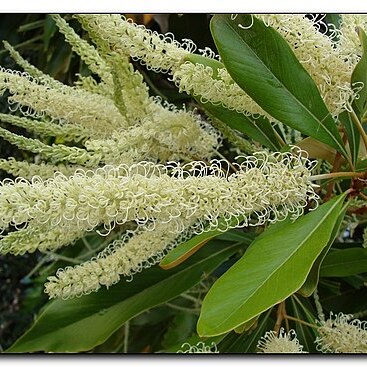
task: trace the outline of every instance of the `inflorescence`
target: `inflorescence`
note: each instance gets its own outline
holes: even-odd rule
[[[18,177],[14,180],[6,179],[0,185],[0,253],[23,254],[27,252],[54,250],[74,242],[90,231],[105,234],[130,222],[135,228],[124,233],[93,259],[77,266],[59,270],[56,275],[48,279],[46,290],[50,297],[70,298],[96,291],[102,286],[109,286],[157,262],[171,249],[192,236],[213,229],[227,230],[231,228],[260,225],[302,215],[305,207],[316,206],[318,198],[310,179],[314,164],[300,150],[286,153],[271,153],[260,150],[252,155],[238,158],[238,162],[214,159],[222,142],[222,135],[195,109],[179,108],[151,95],[142,75],[130,61],[136,61],[153,71],[167,73],[180,90],[248,116],[263,115],[275,123],[232,79],[224,65],[217,70],[215,79],[212,68],[184,61],[187,56],[196,51],[196,45],[190,40],[177,41],[171,34],[161,35],[116,14],[77,14],[76,18],[89,35],[91,43],[82,38],[57,14],[53,18],[66,40],[92,72],[90,77],[79,76],[74,86],[64,85],[34,67],[6,42],[5,47],[25,72],[0,69],[0,95],[6,95],[12,114],[0,114],[1,122],[23,128],[34,134],[34,139],[18,135],[0,126],[0,136],[19,148],[35,154],[34,162],[18,161],[11,157],[0,160],[0,168]],[[364,17],[343,15],[340,29],[329,27],[333,32],[321,33],[316,20],[307,19],[302,15],[276,15],[258,15],[258,17],[281,33],[316,83],[331,113],[336,116],[356,93],[349,86],[352,69],[359,60],[360,42],[352,30],[354,26],[365,26]],[[199,51],[203,57],[213,59],[220,65],[220,57],[207,48]],[[44,137],[55,137],[57,142],[51,145],[44,142]]]
[[[122,271],[117,266],[113,273],[129,275],[137,270],[151,258],[182,242],[182,233],[185,238],[213,229],[227,230],[234,227],[253,226],[285,219],[289,215],[295,218],[302,214],[305,206],[318,199],[310,179],[312,166],[299,150],[298,155],[290,153],[259,153],[241,158],[241,162],[232,164],[238,171],[231,173],[228,161],[214,160],[209,164],[199,161],[182,165],[175,162],[161,165],[145,162],[132,165],[107,166],[93,170],[86,171],[79,169],[70,177],[57,172],[53,178],[43,180],[37,176],[28,181],[24,179],[4,180],[0,189],[1,215],[0,229],[6,230],[11,226],[20,229],[3,237],[0,241],[1,252],[21,253],[34,251],[37,246],[31,241],[22,242],[25,235],[32,234],[41,249],[54,249],[66,244],[65,237],[53,235],[61,228],[68,233],[67,240],[71,242],[79,237],[85,232],[95,230],[102,226],[107,233],[117,226],[133,221],[138,227],[136,237],[125,236],[111,252],[113,256],[102,256],[103,260],[92,263],[96,266],[114,259],[124,266]],[[55,238],[54,242],[45,240],[40,243],[40,237],[33,235],[36,228],[43,228],[48,231],[47,238]],[[126,255],[130,246],[134,246],[134,251]],[[107,283],[103,281],[99,284],[112,285],[114,281]],[[60,295],[66,296],[61,285]],[[87,286],[81,293],[90,292]],[[88,269],[82,265],[78,269]],[[96,291],[96,285],[90,286]],[[80,290],[71,293],[80,294]],[[152,232],[145,235],[145,231]]]

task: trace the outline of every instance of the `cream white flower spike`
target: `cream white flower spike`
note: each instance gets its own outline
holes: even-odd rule
[[[0,95],[9,90],[8,104],[12,106],[12,111],[20,110],[25,117],[40,117],[49,116],[56,120],[60,120],[75,124],[78,124],[98,132],[101,134],[105,134],[119,128],[123,128],[127,126],[127,122],[110,99],[104,96],[88,92],[82,89],[78,89],[71,87],[65,85],[61,87],[54,88],[46,84],[42,84],[26,73],[22,73],[5,69],[0,67]]]
[[[199,64],[194,64],[190,62],[185,62],[176,69],[173,75],[173,79],[180,92],[184,92],[196,96],[200,96],[202,102],[210,102],[214,104],[219,104],[231,110],[234,110],[245,115],[254,115],[258,114],[266,116],[271,120],[275,120],[269,115],[238,86],[233,80],[226,69],[219,69],[217,77],[213,79],[213,68]]]
[[[50,223],[54,225],[76,225],[81,230],[90,231],[102,224],[109,231],[117,224],[135,221],[141,226],[150,221],[165,223],[175,223],[179,229],[184,221],[193,218],[197,219],[199,234],[205,227],[210,230],[218,227],[218,220],[222,218],[228,223],[225,230],[239,226],[260,225],[268,222],[272,223],[285,218],[289,213],[295,218],[301,215],[309,200],[318,201],[310,179],[310,163],[306,158],[288,153],[276,153],[270,154],[262,152],[251,156],[244,157],[242,163],[233,163],[238,168],[237,172],[230,174],[228,161],[213,160],[210,165],[200,161],[196,161],[183,165],[174,162],[166,165],[155,165],[147,162],[131,165],[108,166],[92,171],[77,170],[75,174],[69,177],[60,174],[45,181],[40,178],[35,178],[30,182],[26,180],[6,181],[0,185],[0,229],[5,229],[10,225],[18,226],[30,221],[41,224]],[[234,218],[238,219],[237,223],[230,224]]]
[[[97,291],[103,286],[107,288],[120,281],[121,277],[131,277],[132,275],[152,266],[161,260],[169,250],[190,238],[192,234],[190,228],[185,232],[180,234],[172,224],[156,224],[154,230],[142,229],[138,229],[134,231],[128,231],[119,239],[114,241],[105,249],[94,258],[79,265],[58,270],[55,276],[48,277],[48,281],[45,285],[45,292],[51,298],[59,297],[64,299],[76,297]]]
[[[181,43],[175,40],[172,34],[162,35],[145,28],[143,25],[137,25],[128,19],[116,14],[78,14],[76,17],[81,23],[84,28],[90,32],[98,33],[98,37],[113,45],[115,50],[119,50],[130,56],[135,60],[139,60],[143,64],[149,69],[156,71],[166,72],[176,68],[180,63],[183,57],[197,48],[192,41],[186,40]]]
[[[11,158],[5,159],[0,158],[0,169],[1,169],[17,177],[21,177],[30,180],[35,176],[39,176],[43,179],[54,177],[55,173],[59,172],[66,176],[70,176],[75,173],[76,170],[82,168],[82,166],[75,165],[61,164],[54,165],[50,164],[44,163],[43,162],[38,164],[15,160],[12,156]]]

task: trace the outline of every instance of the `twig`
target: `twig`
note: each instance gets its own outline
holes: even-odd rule
[[[37,271],[44,263],[50,259],[49,256],[49,255],[45,256],[44,256],[36,265],[28,274],[23,277],[23,279],[26,278],[30,278],[33,274],[37,272]]]
[[[237,172],[238,170],[229,160],[218,151],[216,150],[214,150],[216,154],[227,162],[234,172]]]
[[[315,325],[299,319],[288,315],[284,315],[284,318],[287,319],[303,324],[312,328],[318,329],[317,328],[319,327]]]
[[[310,181],[314,181],[319,180],[334,178],[349,177],[364,177],[362,176],[366,174],[363,172],[330,172],[332,173],[322,174],[318,175],[310,176]]]
[[[361,122],[358,117],[355,113],[353,109],[351,109],[351,111],[349,113],[351,117],[354,124],[358,130],[361,136],[367,151],[367,135],[362,126]]]
[[[92,251],[93,250],[89,244],[85,237],[83,237],[82,240],[83,244],[84,244],[88,251]]]
[[[186,312],[198,314],[200,310],[201,309],[195,309],[179,306],[168,302],[164,304],[171,308]]]
[[[277,336],[278,336],[280,328],[281,328],[282,321],[284,320],[285,312],[285,302],[283,301],[280,303],[279,303],[277,311],[277,317],[276,322],[273,329]]]
[[[76,264],[80,264],[80,260],[77,260],[73,258],[68,257],[61,255],[48,251],[44,251],[45,254],[50,255],[52,259],[57,260],[63,260],[72,263]]]

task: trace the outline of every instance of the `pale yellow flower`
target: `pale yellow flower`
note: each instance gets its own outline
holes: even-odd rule
[[[303,346],[300,344],[295,331],[291,329],[287,334],[282,327],[277,335],[275,331],[270,331],[266,332],[264,336],[258,341],[257,347],[259,351],[258,353],[270,353],[274,354],[287,353],[308,353],[303,350]]]
[[[367,322],[357,319],[353,319],[353,315],[348,315],[341,313],[334,316],[332,312],[329,319],[321,322],[321,325],[318,329],[319,336],[315,341],[318,350],[324,353],[348,353],[352,354],[359,353],[367,353]]]

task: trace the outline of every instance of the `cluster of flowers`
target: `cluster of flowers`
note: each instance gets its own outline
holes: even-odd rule
[[[11,232],[0,240],[0,252],[21,253],[38,249],[54,249],[78,239],[85,232],[94,230],[102,226],[109,233],[114,227],[133,221],[139,226],[133,237],[128,235],[115,243],[108,256],[104,254],[93,261],[70,270],[58,273],[58,278],[53,277],[46,291],[53,297],[58,295],[64,298],[88,293],[99,288],[99,284],[112,285],[120,274],[129,275],[142,267],[150,257],[157,257],[167,249],[179,243],[187,236],[218,228],[224,231],[234,227],[259,225],[284,219],[290,214],[295,218],[303,213],[303,208],[312,200],[317,203],[318,197],[315,193],[310,178],[312,164],[299,153],[258,153],[252,156],[242,157],[242,162],[231,165],[238,171],[231,173],[228,162],[214,159],[209,165],[201,161],[195,161],[182,165],[173,161],[165,165],[146,162],[130,165],[106,166],[93,170],[77,170],[71,177],[58,173],[52,178],[44,180],[36,176],[30,181],[20,178],[14,180],[4,180],[0,188],[0,229],[5,230],[10,226],[21,228],[16,232]],[[85,283],[86,274],[90,275],[90,284]],[[106,280],[105,270],[110,273],[110,280]],[[60,236],[60,231],[65,231],[66,236]]]
[[[340,313],[335,316],[331,313],[329,319],[320,321],[317,330],[318,336],[315,341],[316,349],[324,353],[339,353],[350,354],[367,353],[367,327],[366,322],[358,319],[353,319],[353,315],[348,315]],[[303,351],[303,347],[300,343],[294,330],[290,330],[287,334],[282,327],[278,335],[273,331],[268,331],[259,341],[257,347],[260,353],[308,353]]]
[[[220,134],[196,112],[178,108],[156,97],[151,97],[142,76],[129,61],[129,56],[121,50],[105,52],[102,47],[92,45],[78,36],[70,26],[60,16],[54,15],[54,19],[67,40],[85,63],[102,80],[98,83],[92,77],[80,77],[75,86],[65,85],[44,74],[26,61],[6,42],[5,46],[15,60],[25,71],[21,72],[0,68],[0,94],[8,93],[7,99],[13,114],[0,114],[1,121],[24,128],[41,137],[59,137],[64,142],[77,143],[79,147],[62,144],[47,145],[37,139],[26,138],[0,127],[0,136],[21,148],[40,155],[44,163],[51,164],[47,173],[44,165],[38,170],[36,165],[25,166],[24,162],[18,162],[13,159],[2,161],[1,168],[13,173],[21,170],[32,171],[26,176],[39,175],[50,178],[55,171],[53,164],[57,163],[61,171],[65,171],[60,166],[64,165],[68,171],[72,170],[70,164],[84,167],[93,168],[108,164],[135,163],[144,160],[165,162],[169,160],[184,159],[211,159],[221,142]]]
[[[330,318],[325,321],[321,321],[317,329],[318,336],[315,341],[316,348],[323,353],[339,353],[350,354],[367,353],[367,323],[358,319],[353,319],[353,316],[340,313],[334,317],[332,312]],[[274,330],[268,331],[258,340],[257,347],[258,353],[273,354],[303,354],[308,352],[303,350],[303,346],[298,339],[296,332],[292,329],[287,332],[282,327],[277,334]],[[215,343],[208,345],[203,342],[198,342],[195,346],[185,342],[176,353],[184,353],[203,354],[220,353]]]
[[[167,251],[192,235],[219,227],[223,230],[240,226],[258,225],[283,219],[290,214],[295,218],[302,214],[305,206],[318,199],[310,180],[312,165],[301,151],[289,153],[256,153],[232,164],[212,159],[221,143],[221,135],[197,112],[179,108],[150,95],[142,76],[133,66],[130,60],[138,61],[151,70],[167,73],[181,90],[246,114],[266,114],[233,81],[225,68],[218,68],[215,80],[211,68],[185,62],[185,57],[197,49],[190,39],[178,42],[169,34],[163,36],[118,15],[100,14],[77,14],[76,17],[94,44],[83,39],[57,14],[53,18],[66,40],[89,68],[98,78],[80,76],[74,86],[67,86],[46,75],[23,59],[19,53],[6,42],[5,47],[24,72],[0,69],[0,95],[7,94],[12,114],[0,116],[3,122],[25,128],[40,137],[58,137],[69,144],[46,144],[39,139],[26,138],[0,127],[0,136],[20,148],[37,154],[37,161],[31,163],[10,158],[0,160],[0,168],[20,177],[14,181],[4,180],[0,187],[0,230],[7,233],[0,238],[0,252],[20,254],[37,250],[53,250],[73,242],[89,231],[102,230],[109,232],[115,227],[132,222],[138,228],[125,234],[94,259],[78,266],[59,271],[46,285],[48,296],[67,298],[89,293],[113,284],[123,276],[128,276],[155,262]],[[353,40],[354,50],[361,47],[350,29],[360,18],[346,19],[338,33],[339,41],[333,41],[331,34],[321,34],[310,20],[301,15],[262,15],[262,19],[281,33],[303,63],[306,56],[313,58],[309,71],[334,115],[346,103],[335,84],[346,90],[344,79],[349,78],[352,67],[358,59],[352,59],[349,40]],[[207,48],[200,54],[220,63],[220,58]],[[327,69],[318,67],[324,60],[327,52],[333,61]],[[296,25],[300,31],[296,43],[291,31]],[[172,160],[192,162],[185,165],[168,162]]]
[[[217,69],[185,61],[187,56],[196,51],[196,45],[190,40],[176,41],[172,34],[160,35],[119,15],[99,14],[79,14],[75,16],[88,34],[93,44],[81,38],[62,17],[54,14],[53,19],[69,44],[97,78],[80,76],[73,86],[64,85],[32,66],[8,43],[4,42],[5,48],[25,72],[9,70],[0,67],[0,95],[6,95],[12,114],[0,114],[1,122],[26,129],[40,138],[25,138],[0,126],[0,136],[20,148],[37,154],[35,162],[0,159],[0,168],[18,177],[14,180],[5,179],[0,185],[0,253],[20,255],[28,252],[54,250],[73,243],[91,230],[105,236],[117,227],[131,226],[92,259],[76,266],[58,270],[45,284],[45,291],[50,298],[72,298],[95,292],[103,286],[110,287],[124,277],[128,277],[158,262],[172,249],[196,234],[215,229],[223,231],[236,227],[255,226],[301,216],[305,207],[319,199],[310,180],[313,165],[301,150],[284,153],[257,152],[250,156],[239,157],[237,162],[214,159],[223,137],[196,111],[177,107],[150,95],[141,73],[136,70],[130,60],[139,62],[150,70],[167,74],[180,90],[248,116],[263,116],[276,122],[234,82],[218,56],[211,49],[198,50],[202,56],[216,61]],[[367,19],[362,15],[342,15],[339,26],[323,23],[323,19],[287,14],[259,14],[258,18],[281,34],[315,82],[333,117],[348,107],[348,102],[357,95],[359,86],[350,86],[351,74],[361,55],[361,45],[355,30],[356,26],[367,27]],[[327,353],[367,353],[367,324],[349,315],[340,314],[318,324],[316,344],[319,351]],[[269,331],[258,341],[259,353],[305,353],[293,329],[286,333],[282,328],[279,333]],[[178,353],[219,353],[216,346],[200,342],[193,346],[185,342]],[[58,137],[63,143],[49,145],[42,141],[42,137]]]
[[[138,60],[152,70],[169,73],[181,91],[200,96],[204,99],[213,103],[220,103],[226,107],[248,115],[258,114],[267,115],[232,79],[224,67],[216,71],[216,78],[213,77],[213,71],[210,67],[183,61],[185,56],[195,50],[196,46],[188,40],[180,44],[170,35],[164,36],[146,29],[142,25],[138,26],[116,15],[93,16],[80,14],[76,17],[81,20],[84,27],[91,32],[100,34],[106,43],[113,45],[115,49],[122,50],[130,55],[134,60]],[[311,18],[301,14],[261,14],[257,17],[263,20],[266,25],[274,28],[282,35],[316,83],[331,113],[336,116],[345,108],[350,98],[356,95],[356,91],[350,85],[351,74],[362,53],[362,47],[355,29],[358,25],[365,29],[367,25],[367,18],[362,14],[341,14],[340,26],[323,22],[323,18]],[[205,49],[200,51],[204,56],[220,60],[219,56],[209,50]]]

